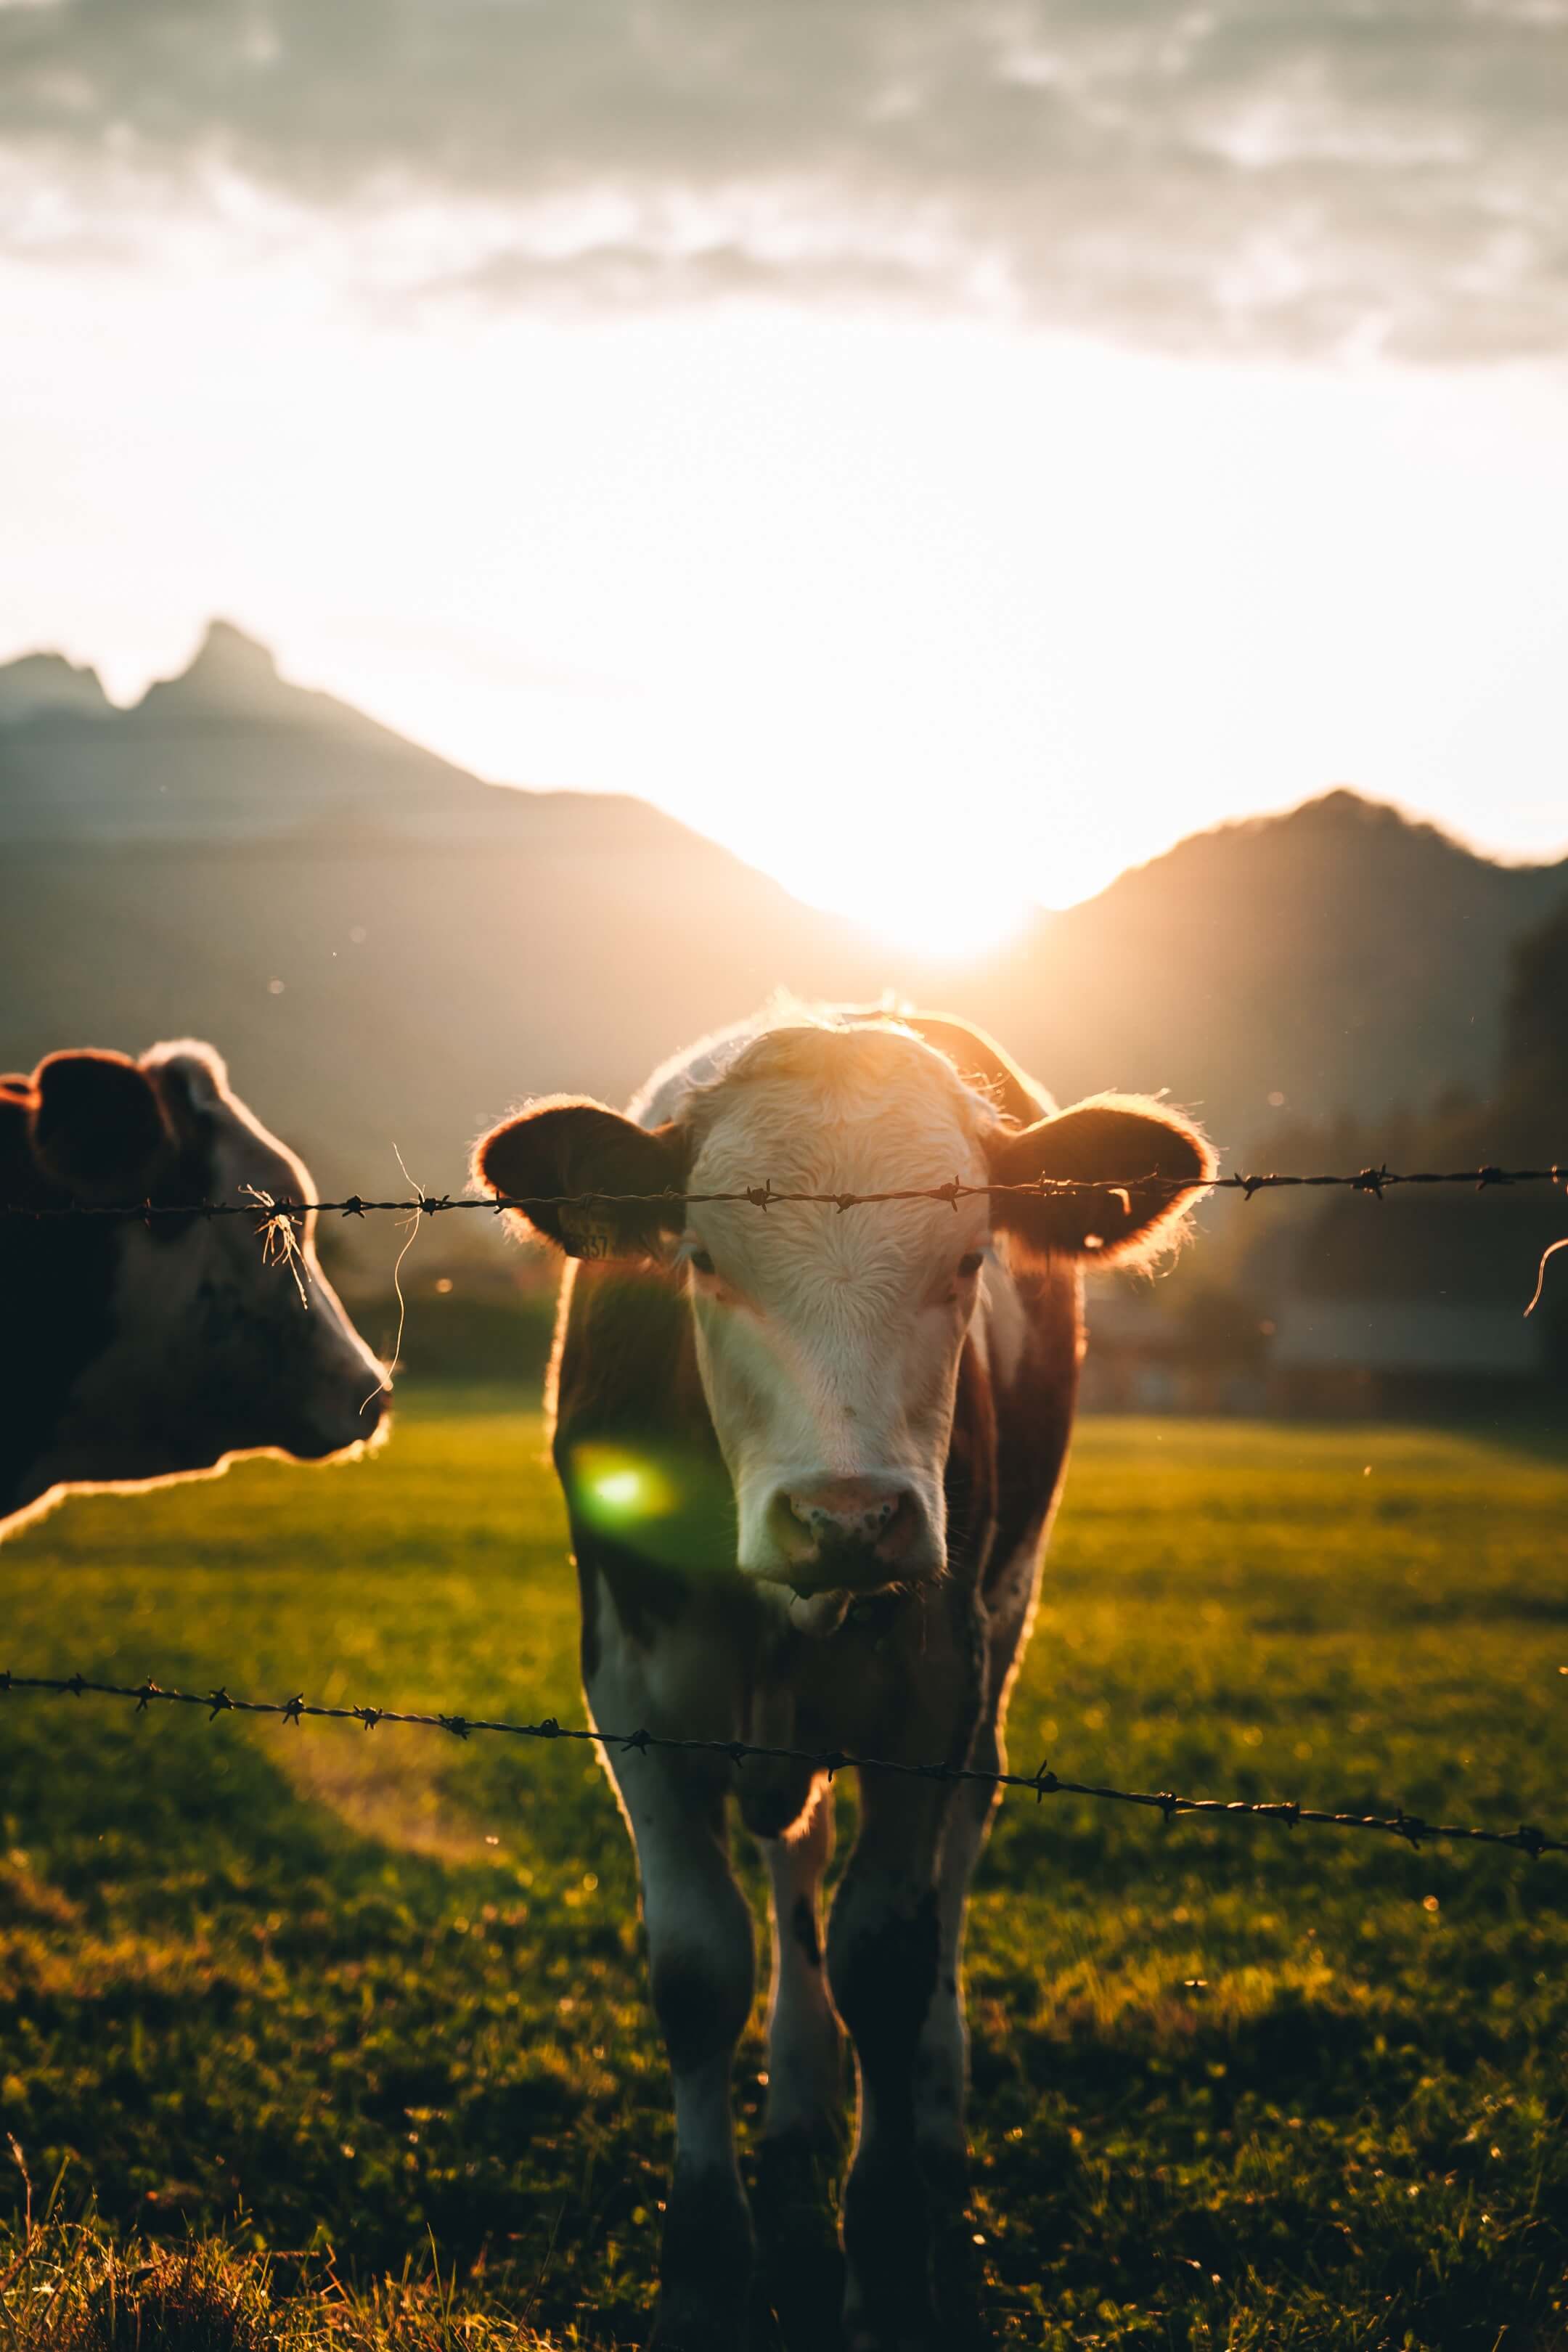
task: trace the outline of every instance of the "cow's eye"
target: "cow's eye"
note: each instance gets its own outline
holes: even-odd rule
[[[710,1254],[705,1250],[695,1250],[690,1255],[690,1264],[697,1272],[705,1276],[712,1276],[715,1271],[714,1262]]]
[[[969,1278],[978,1274],[983,1264],[984,1253],[980,1251],[973,1251],[964,1255],[959,1262],[958,1272],[961,1277]]]

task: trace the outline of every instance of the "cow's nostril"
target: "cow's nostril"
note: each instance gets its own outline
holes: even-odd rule
[[[826,1534],[879,1530],[892,1516],[898,1506],[896,1498],[886,1498],[863,1509],[835,1509],[817,1503],[794,1504],[795,1514],[812,1530]]]
[[[875,1549],[880,1556],[907,1526],[912,1529],[917,1515],[913,1498],[908,1490],[868,1479],[840,1479],[816,1482],[789,1490],[784,1501],[796,1543],[803,1533],[817,1550]]]
[[[779,1553],[787,1561],[804,1561],[812,1558],[818,1548],[818,1538],[786,1492],[779,1491],[773,1494],[767,1507],[768,1532]]]
[[[919,1514],[912,1496],[906,1492],[890,1498],[875,1546],[878,1558],[889,1564],[901,1560],[908,1553],[915,1538],[919,1523]]]

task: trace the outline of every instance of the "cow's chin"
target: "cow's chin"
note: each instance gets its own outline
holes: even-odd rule
[[[297,1431],[282,1442],[263,1449],[302,1463],[312,1464],[358,1458],[382,1449],[391,1433],[391,1418],[378,1413],[375,1418],[367,1415],[356,1424],[347,1417]]]
[[[306,1402],[296,1409],[280,1409],[259,1415],[250,1431],[234,1433],[217,1450],[224,1454],[266,1454],[310,1465],[359,1457],[382,1446],[390,1432],[390,1389],[384,1380],[353,1391],[345,1390]]]
[[[897,1593],[909,1593],[928,1584],[942,1572],[940,1556],[927,1559],[923,1546],[920,1555],[893,1566],[879,1563],[873,1569],[858,1560],[852,1570],[847,1562],[842,1580],[835,1580],[832,1564],[817,1559],[807,1562],[772,1561],[750,1571],[742,1564],[758,1595],[796,1633],[818,1642],[836,1634],[855,1605]]]
[[[781,1630],[784,1628],[815,1641],[826,1640],[839,1630],[858,1595],[847,1588],[800,1594],[784,1580],[783,1570],[776,1574],[756,1575],[749,1579],[756,1594]]]
[[[792,1630],[812,1640],[824,1640],[837,1633],[844,1622],[855,1596],[845,1588],[805,1596],[791,1591],[787,1595],[787,1617]]]

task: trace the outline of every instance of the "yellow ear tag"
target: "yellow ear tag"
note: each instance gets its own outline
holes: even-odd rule
[[[616,1234],[613,1226],[590,1213],[575,1210],[563,1210],[560,1213],[561,1230],[570,1255],[581,1259],[607,1259],[616,1254]]]

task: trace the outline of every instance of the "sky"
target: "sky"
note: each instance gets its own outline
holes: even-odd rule
[[[1031,903],[1070,904],[1193,828],[1350,783],[1512,857],[1568,850],[1568,217],[1562,95],[1568,83],[1568,0],[1221,0],[1194,8],[1116,0],[0,0],[0,658],[46,645],[94,663],[121,699],[182,667],[215,612],[269,643],[289,676],[330,689],[498,781],[643,793],[822,903],[960,952],[1004,931]]]

